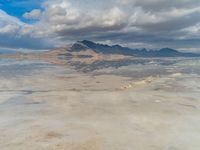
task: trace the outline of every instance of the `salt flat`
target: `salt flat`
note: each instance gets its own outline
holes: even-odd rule
[[[190,59],[167,65],[163,65],[152,62],[145,64],[134,64],[117,68],[110,67],[96,70],[87,73],[79,72],[68,66],[53,64],[48,62],[29,60],[18,60],[2,59],[0,67],[0,147],[1,150],[199,150],[200,144],[200,98],[200,83],[199,60]]]

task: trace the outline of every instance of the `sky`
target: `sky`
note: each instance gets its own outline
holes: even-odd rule
[[[165,47],[176,48],[174,49],[182,50],[200,52],[200,0],[0,0],[0,48],[21,49],[40,50],[47,49],[51,49],[64,46],[70,43],[85,39],[108,44],[119,44],[134,48],[138,48],[157,49]]]

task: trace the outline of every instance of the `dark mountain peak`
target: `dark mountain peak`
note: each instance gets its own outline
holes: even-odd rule
[[[180,53],[178,51],[170,48],[163,48],[159,50],[159,52],[166,53]]]
[[[71,50],[72,51],[79,51],[89,49],[89,47],[80,41],[78,41],[72,45]]]
[[[122,48],[122,46],[117,44],[118,45],[114,45],[111,47],[116,48]]]
[[[80,41],[78,42],[82,43],[86,45],[93,45],[97,44],[93,42],[88,40],[82,40],[84,41]]]
[[[84,40],[80,42],[82,43],[90,48],[94,49],[105,48],[111,48],[111,46],[105,44],[101,44],[97,43],[87,40]]]

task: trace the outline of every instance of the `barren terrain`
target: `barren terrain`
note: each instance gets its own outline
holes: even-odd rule
[[[200,146],[200,98],[200,84],[199,69],[200,61],[193,59],[178,59],[173,60],[169,59],[162,60],[165,64],[160,63],[154,60],[143,63],[135,63],[125,66],[114,67],[110,66],[97,69],[89,69],[92,63],[82,66],[87,68],[87,72],[83,71],[70,63],[64,59],[57,59],[53,53],[52,57],[43,54],[31,57],[22,55],[12,56],[1,58],[0,74],[0,150],[199,150]],[[166,62],[176,62],[167,65]]]

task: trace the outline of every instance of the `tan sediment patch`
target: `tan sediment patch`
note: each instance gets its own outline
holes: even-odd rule
[[[45,137],[45,139],[50,139],[57,138],[61,138],[62,136],[62,135],[56,132],[52,131],[52,132],[47,133]]]
[[[104,55],[106,54],[97,53],[94,51],[89,49],[87,50],[86,50],[78,52],[73,52],[65,51],[73,56],[71,57],[70,61],[73,62],[77,62],[82,63],[86,65],[90,64],[97,61],[114,61],[121,60],[125,59],[132,58],[131,56],[127,56],[118,54],[110,54]],[[90,56],[88,57],[80,57],[82,56]]]
[[[152,82],[156,79],[152,77],[148,77],[148,78],[138,81],[135,81],[122,86],[120,89],[124,90],[132,88],[135,88],[147,85],[152,83]]]
[[[92,138],[91,138],[83,142],[77,143],[79,142],[67,143],[64,144],[64,143],[57,144],[52,150],[59,150],[57,149],[62,150],[101,150],[102,140],[99,138],[94,137]]]

